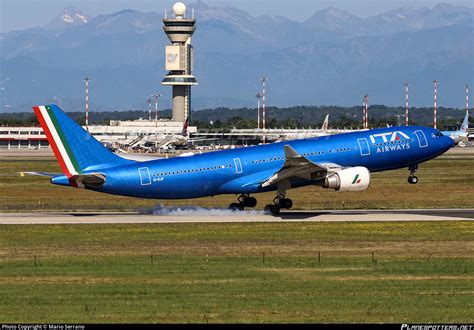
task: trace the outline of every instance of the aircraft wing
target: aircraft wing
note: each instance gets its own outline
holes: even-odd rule
[[[194,139],[194,138],[192,139],[188,139],[187,142],[194,142],[203,141],[214,140],[218,140],[222,138],[198,138]]]
[[[286,160],[282,168],[261,184],[262,187],[266,187],[286,179],[294,178],[298,178],[312,180],[321,179],[326,177],[328,173],[340,170],[342,167],[336,164],[330,163],[316,163],[311,161],[298,153],[289,145],[285,145],[284,149]]]

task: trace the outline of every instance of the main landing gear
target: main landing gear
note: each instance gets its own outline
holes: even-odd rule
[[[285,197],[287,189],[291,188],[290,180],[286,179],[279,182],[277,188],[278,192],[276,197],[272,200],[274,204],[270,204],[265,206],[265,211],[269,212],[273,215],[278,215],[281,209],[288,209],[292,208],[293,204],[292,200]],[[246,207],[252,208],[256,206],[257,201],[254,197],[250,197],[249,194],[241,194],[238,198],[238,203],[234,203],[230,204],[229,209],[236,211],[242,211]]]
[[[288,209],[292,208],[293,204],[292,200],[288,198],[285,198],[285,195],[282,195],[278,194],[273,201],[274,203],[275,204],[270,204],[265,206],[265,211],[269,212],[273,215],[277,215],[279,214],[281,209]]]
[[[288,209],[292,208],[293,204],[292,200],[288,198],[285,198],[285,195],[279,194],[273,199],[274,204],[270,204],[265,206],[265,211],[269,212],[273,215],[278,215],[281,209]],[[252,197],[248,195],[239,195],[237,203],[230,203],[229,209],[233,211],[243,211],[245,207],[252,208],[256,206],[257,202],[256,198]]]
[[[269,211],[271,214],[275,216],[279,214],[281,209],[290,209],[293,205],[293,203],[291,199],[287,198],[285,198],[286,194],[286,190],[290,189],[291,185],[289,179],[284,179],[286,180],[279,181],[277,187],[277,196],[273,199],[274,205],[270,204],[265,206],[265,211]]]
[[[240,211],[244,210],[244,207],[249,207],[251,208],[256,206],[257,202],[256,198],[243,194],[238,197],[238,203],[234,203],[230,204],[229,209],[235,211]]]
[[[409,166],[410,176],[408,178],[408,182],[411,184],[417,184],[418,182],[418,178],[415,174],[418,168],[418,165],[414,165],[410,167]]]

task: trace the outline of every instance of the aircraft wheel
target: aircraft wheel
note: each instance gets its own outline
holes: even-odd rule
[[[291,199],[287,198],[283,198],[279,200],[279,206],[282,208],[287,209],[291,209],[293,205],[293,203]]]
[[[252,197],[246,197],[243,199],[243,203],[245,207],[250,207],[252,208],[256,206],[257,205],[257,201],[256,198]]]
[[[418,177],[414,176],[410,176],[408,179],[408,182],[411,184],[417,184],[418,182]]]
[[[244,205],[241,203],[232,203],[231,205],[230,203],[229,209],[233,211],[240,211],[244,210]]]
[[[278,215],[280,212],[280,207],[279,205],[269,204],[270,205],[266,205],[264,210],[269,212],[274,216]]]

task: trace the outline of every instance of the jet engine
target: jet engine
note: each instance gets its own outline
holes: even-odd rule
[[[325,179],[323,186],[323,188],[331,188],[337,191],[356,191],[365,190],[369,187],[370,183],[371,176],[369,170],[364,167],[352,167],[350,168],[344,169],[328,175]]]

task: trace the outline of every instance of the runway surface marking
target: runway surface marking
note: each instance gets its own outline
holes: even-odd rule
[[[101,224],[166,223],[233,223],[238,222],[242,223],[263,222],[366,222],[391,221],[474,221],[474,209],[441,209],[419,210],[320,210],[286,211],[275,217],[260,211],[252,211],[234,212],[224,209],[194,209],[178,208],[167,213],[154,214],[143,212],[48,212],[26,213],[0,213],[0,224]]]

